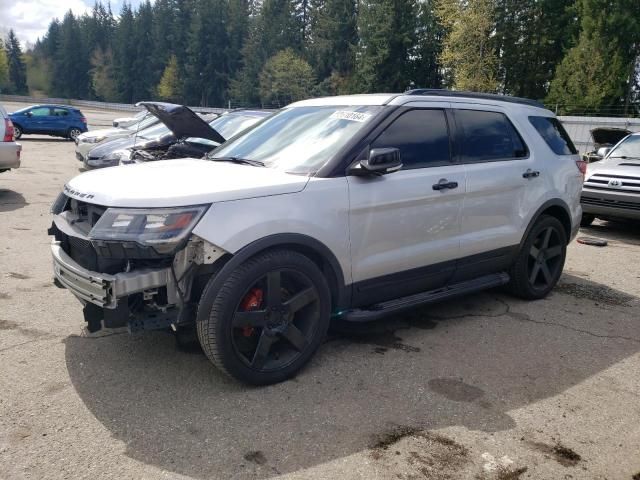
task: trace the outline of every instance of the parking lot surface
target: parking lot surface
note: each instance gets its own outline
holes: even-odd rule
[[[545,301],[523,302],[493,290],[427,308],[379,323],[356,328],[337,324],[309,366],[296,379],[264,388],[245,387],[221,375],[200,352],[179,351],[171,334],[160,332],[132,336],[124,332],[86,336],[80,303],[69,293],[53,286],[47,229],[50,224],[49,207],[67,180],[80,172],[72,142],[48,137],[24,136],[22,168],[0,176],[0,479],[134,478],[261,479],[276,477],[295,479],[635,479],[640,476],[640,227],[599,222],[579,234],[608,239],[608,246],[602,248],[572,243],[561,283]],[[84,111],[93,126],[122,114]]]

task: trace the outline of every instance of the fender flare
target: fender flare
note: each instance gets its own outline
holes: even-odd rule
[[[202,321],[204,315],[209,315],[215,296],[212,292],[218,292],[231,272],[247,260],[259,253],[271,248],[282,247],[301,247],[307,250],[311,250],[327,262],[335,278],[335,290],[331,288],[332,292],[335,296],[335,303],[338,308],[350,302],[350,289],[345,284],[343,271],[337,259],[331,250],[321,242],[304,234],[288,233],[281,233],[267,236],[250,243],[236,252],[216,273],[209,281],[200,300],[197,310],[196,322]]]
[[[570,230],[566,232],[568,241],[571,239],[573,225],[571,225],[571,216],[570,209],[565,201],[559,198],[555,198],[546,201],[537,209],[528,225],[520,242],[519,248],[521,249],[531,230],[544,211],[552,207],[558,207],[562,209],[566,215],[569,221]]]

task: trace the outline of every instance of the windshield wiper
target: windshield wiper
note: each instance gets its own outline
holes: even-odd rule
[[[263,162],[256,160],[246,159],[238,157],[230,156],[225,157],[211,157],[208,159],[215,161],[220,161],[229,162],[248,165],[261,167],[265,167],[265,164]]]
[[[612,156],[608,158],[616,159],[614,158],[625,159],[640,160],[640,157],[636,156],[627,156],[624,155],[620,156]]]

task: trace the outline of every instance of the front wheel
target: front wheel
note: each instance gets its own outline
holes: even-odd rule
[[[294,376],[307,362],[321,344],[329,325],[331,302],[328,285],[319,268],[307,257],[297,252],[286,250],[276,250],[263,253],[247,261],[230,274],[221,288],[215,292],[205,289],[200,305],[211,304],[210,310],[199,315],[197,327],[199,341],[208,358],[225,373],[245,383],[256,385],[265,385],[279,382]]]
[[[16,140],[20,139],[23,133],[20,127],[16,125],[14,125],[14,139]]]
[[[508,288],[517,296],[526,299],[540,299],[545,297],[554,287],[561,276],[566,256],[567,235],[561,222],[554,217],[544,215],[538,219],[529,233],[516,260],[509,273],[511,278]]]

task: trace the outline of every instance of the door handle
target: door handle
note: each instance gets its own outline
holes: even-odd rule
[[[445,179],[441,179],[437,184],[433,184],[432,186],[433,190],[439,191],[440,190],[450,189],[454,189],[458,187],[458,183],[456,182],[449,182],[449,181]]]
[[[540,176],[540,172],[538,171],[534,171],[530,169],[529,169],[524,173],[522,174],[523,178],[528,179],[532,178],[536,178]]]

